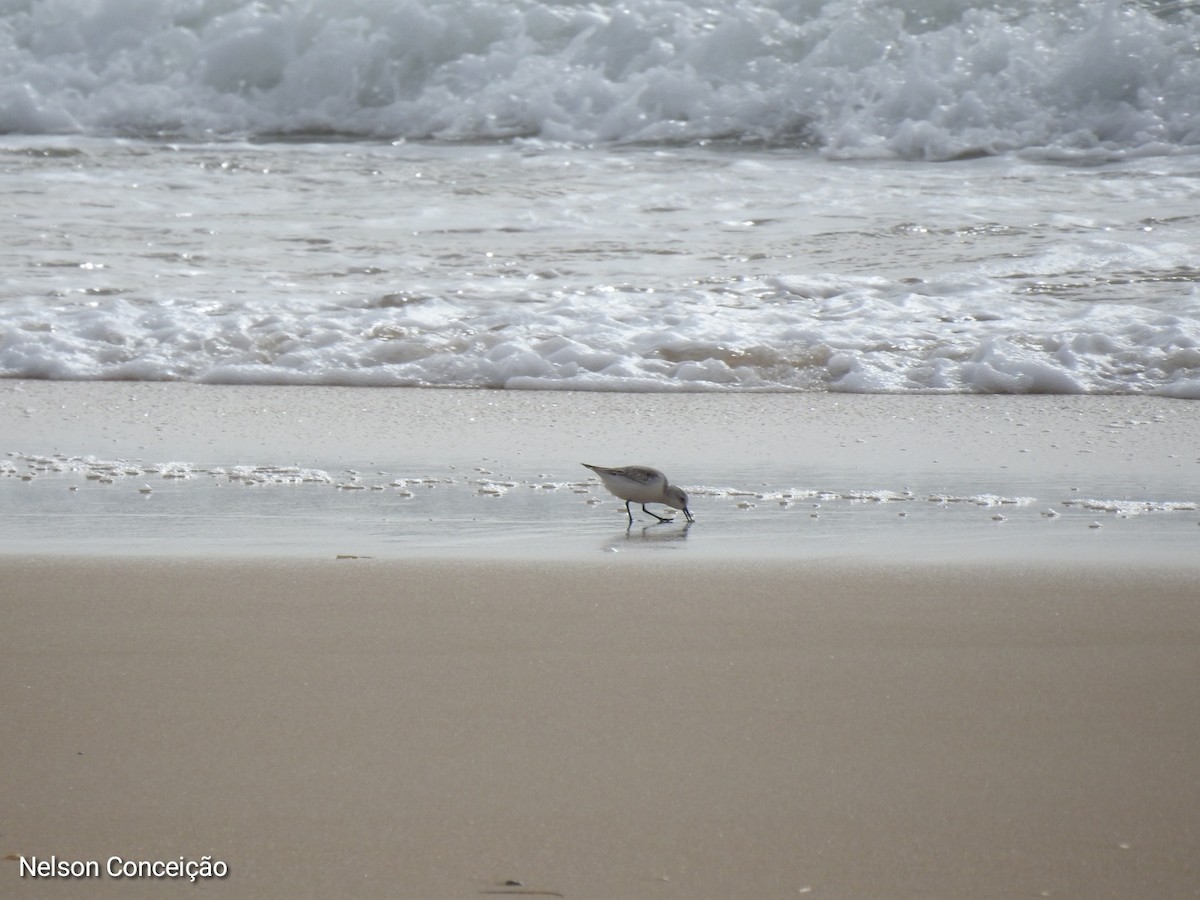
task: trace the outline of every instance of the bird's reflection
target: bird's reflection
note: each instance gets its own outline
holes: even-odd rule
[[[693,523],[686,522],[674,527],[672,520],[661,523],[654,523],[642,526],[631,525],[605,543],[603,549],[609,552],[626,548],[648,548],[663,549],[680,544],[686,540]]]

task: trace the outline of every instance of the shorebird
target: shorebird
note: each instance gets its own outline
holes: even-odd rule
[[[665,475],[659,470],[643,466],[630,466],[614,468],[582,464],[596,473],[608,491],[620,499],[625,500],[630,525],[634,524],[630,504],[634,502],[641,504],[643,511],[662,522],[668,522],[672,519],[659,516],[646,508],[645,504],[651,502],[663,504],[682,511],[690,524],[694,519],[688,508],[688,496],[682,489],[669,483]]]

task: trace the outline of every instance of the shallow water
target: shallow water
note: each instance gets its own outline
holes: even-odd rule
[[[964,391],[1200,395],[1200,156],[1142,159],[1080,167],[1005,157],[946,163],[828,161],[806,151],[693,148],[576,149],[541,145],[215,144],[11,137],[0,142],[0,188],[7,213],[1,222],[0,374],[23,377],[313,384],[475,386],[639,391],[716,390]]]
[[[1065,565],[1125,559],[1143,566],[1177,566],[1193,559],[1200,516],[1200,499],[1173,474],[1121,484],[1106,479],[1105,494],[1050,478],[1026,485],[1031,493],[987,492],[978,474],[928,473],[906,486],[893,474],[839,474],[837,482],[799,487],[762,468],[735,485],[687,485],[697,523],[657,523],[637,509],[631,526],[623,506],[586,473],[515,474],[485,466],[401,472],[356,469],[326,470],[283,465],[213,466],[10,453],[0,466],[0,495],[7,513],[0,521],[0,544],[7,553],[144,556],[414,557],[439,555],[546,559],[655,551],[697,553],[697,558],[850,559],[936,562],[1052,560]]]

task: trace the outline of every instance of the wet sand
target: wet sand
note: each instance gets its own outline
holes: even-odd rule
[[[603,563],[325,561],[6,561],[0,571],[5,620],[0,649],[4,685],[0,830],[5,854],[66,859],[221,859],[230,875],[205,887],[220,896],[472,897],[494,891],[572,897],[838,897],[1189,896],[1200,878],[1195,749],[1200,738],[1200,629],[1194,573],[963,567],[663,565],[614,557]],[[160,896],[186,887],[151,879],[21,879],[11,858],[0,869],[5,896]]]

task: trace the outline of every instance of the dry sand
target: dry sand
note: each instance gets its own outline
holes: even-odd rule
[[[1064,560],[935,556],[902,563],[886,552],[814,559],[708,553],[692,539],[672,552],[571,554],[567,560],[480,558],[281,558],[214,553],[75,555],[62,543],[0,552],[0,897],[160,897],[195,889],[219,897],[474,897],[498,894],[591,898],[825,898],[1200,897],[1200,563],[1194,555],[1144,556],[1136,542]],[[1197,418],[1188,404],[1104,398],[745,398],[511,395],[482,392],[239,390],[185,385],[62,385],[9,383],[0,398],[12,448],[38,453],[331,463],[384,459],[401,425],[404,455],[448,460],[518,455],[533,468],[575,465],[582,451],[602,462],[662,460],[661,434],[691,429],[670,458],[731,473],[795,466],[830,477],[926,478],[948,464],[965,480],[999,472],[997,487],[1078,479],[1175,486],[1195,499]],[[229,866],[221,880],[21,877],[21,860],[199,860],[208,854]],[[614,436],[611,417],[636,412],[644,424]],[[1177,546],[1197,531],[1194,515],[1178,525]],[[641,440],[636,458],[613,457]]]

